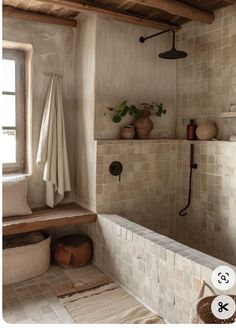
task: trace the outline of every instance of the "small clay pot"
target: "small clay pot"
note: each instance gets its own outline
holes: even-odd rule
[[[151,119],[148,117],[152,114],[149,111],[145,110],[143,110],[138,118],[135,120],[134,125],[135,126],[137,135],[139,139],[147,139],[149,136],[153,127],[153,123]]]
[[[206,121],[206,122],[199,124],[196,130],[196,134],[199,140],[201,140],[205,141],[210,140],[216,137],[218,132],[218,129],[215,122],[210,121]]]
[[[55,252],[55,262],[60,266],[64,268],[70,268],[68,267],[76,268],[81,267],[87,264],[91,260],[92,256],[92,241],[88,236],[84,235],[66,235],[66,236],[59,238],[56,243]]]
[[[132,125],[128,125],[123,127],[122,127],[120,132],[122,140],[123,139],[133,139],[135,135],[135,127]]]

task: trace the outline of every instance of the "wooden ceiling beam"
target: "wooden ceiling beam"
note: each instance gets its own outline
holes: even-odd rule
[[[132,8],[135,4],[136,3],[130,0],[123,0],[125,1],[121,1],[120,4],[119,4],[115,7],[119,9],[126,10]]]
[[[204,10],[200,9],[176,0],[132,0],[135,2],[148,6],[162,10],[174,15],[183,17],[187,18],[191,20],[195,20],[200,22],[210,24],[214,21],[215,17],[214,13]]]
[[[77,21],[73,19],[63,18],[45,14],[34,12],[18,9],[15,8],[10,6],[3,6],[3,16],[5,17],[9,17],[22,20],[38,22],[43,23],[53,24],[60,25],[75,27],[77,26]]]
[[[94,5],[86,4],[78,2],[75,2],[71,0],[37,0],[37,1],[48,4],[52,5],[56,5],[68,9],[75,11],[84,13],[97,14],[101,16],[108,17],[124,22],[132,24],[150,27],[158,29],[179,29],[180,27],[179,25],[159,20],[154,19],[150,19],[144,16],[133,14],[128,13],[124,11],[114,8],[110,8],[106,6],[102,5]]]

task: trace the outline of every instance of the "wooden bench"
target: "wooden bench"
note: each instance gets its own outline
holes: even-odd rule
[[[3,235],[10,235],[39,230],[70,225],[89,223],[95,222],[97,218],[97,214],[86,209],[74,203],[73,203],[56,206],[54,209],[48,207],[33,209],[32,211],[33,213],[29,215],[9,217],[3,218]]]

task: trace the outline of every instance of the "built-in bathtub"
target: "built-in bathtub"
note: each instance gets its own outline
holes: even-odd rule
[[[81,231],[87,234],[92,238],[94,246],[94,264],[107,274],[117,281],[130,293],[148,307],[157,313],[168,322],[173,323],[187,323],[191,322],[191,309],[197,299],[203,279],[212,286],[210,278],[213,269],[220,265],[229,265],[235,270],[234,266],[175,241],[163,235],[154,232],[117,215],[100,214],[96,223],[88,224],[80,227]],[[236,295],[236,285],[234,290],[227,291]]]

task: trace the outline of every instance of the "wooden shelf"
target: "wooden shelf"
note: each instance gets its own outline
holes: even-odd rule
[[[52,209],[48,207],[34,209],[32,214],[23,216],[19,216],[9,217],[3,218],[3,235],[10,235],[39,230],[63,226],[79,224],[90,223],[95,222],[97,218],[97,214],[90,211],[74,203],[60,205]]]

